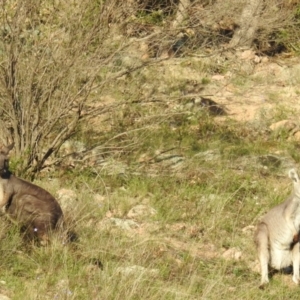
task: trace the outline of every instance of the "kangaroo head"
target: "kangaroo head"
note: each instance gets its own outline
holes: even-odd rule
[[[8,175],[9,167],[9,159],[8,155],[11,150],[14,146],[14,143],[12,143],[12,144],[8,146],[3,146],[5,145],[0,146],[0,176],[5,176],[7,173]]]
[[[289,177],[293,180],[294,190],[295,195],[300,197],[300,182],[299,177],[296,170],[295,169],[291,169],[290,171],[289,169]]]

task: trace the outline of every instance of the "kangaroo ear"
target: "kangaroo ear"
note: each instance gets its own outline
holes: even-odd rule
[[[295,169],[291,169],[290,171],[289,169],[289,178],[290,178],[296,183],[300,182],[299,181],[299,178],[297,173]]]
[[[14,145],[14,142],[12,142],[8,147],[7,145],[8,152],[9,152],[13,149]]]
[[[5,155],[8,155],[10,151],[11,151],[14,146],[14,143],[13,143],[8,146],[1,145],[0,148],[0,152]]]

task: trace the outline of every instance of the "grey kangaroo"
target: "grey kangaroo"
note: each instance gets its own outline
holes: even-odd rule
[[[277,270],[279,270],[293,265],[293,281],[297,284],[299,284],[299,266],[300,262],[299,245],[300,217],[300,182],[296,170],[292,169],[289,172],[289,176],[293,182],[293,191],[290,197],[284,202],[273,208],[266,214],[258,225],[255,235],[255,239],[261,268],[261,283],[260,287],[262,288],[269,282],[268,273],[268,265]]]
[[[31,241],[37,239],[42,245],[47,243],[49,239],[49,233],[54,230],[55,230],[62,224],[63,214],[60,206],[54,197],[49,193],[40,187],[14,176],[9,170],[9,160],[8,155],[14,145],[14,144],[7,146],[0,146],[0,211],[9,217],[14,222],[20,226],[25,238]]]

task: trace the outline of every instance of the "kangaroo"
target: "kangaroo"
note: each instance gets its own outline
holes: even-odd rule
[[[289,172],[289,176],[293,181],[293,191],[290,197],[285,201],[272,209],[266,214],[258,225],[255,235],[255,241],[257,248],[261,269],[261,281],[260,288],[262,288],[269,282],[268,273],[268,265],[277,270],[283,269],[292,265],[293,267],[293,281],[297,284],[299,284],[299,272],[300,262],[299,243],[300,221],[300,181],[297,173],[295,169],[291,169]]]
[[[24,237],[31,241],[36,239],[43,245],[48,243],[50,231],[57,229],[62,222],[63,214],[61,207],[53,196],[45,190],[31,183],[14,176],[9,170],[9,162],[8,153],[13,149],[14,144],[7,146],[0,146],[0,211],[10,219],[21,227],[21,231],[24,233]]]

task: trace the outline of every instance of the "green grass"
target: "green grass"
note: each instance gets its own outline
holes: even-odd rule
[[[85,168],[81,166],[61,172],[53,172],[51,177],[58,179],[50,181],[43,180],[37,183],[53,193],[61,187],[74,189],[79,197],[77,203],[64,212],[79,236],[79,241],[72,245],[62,245],[55,238],[48,247],[25,246],[16,227],[1,219],[1,252],[0,291],[13,299],[207,299],[292,299],[298,296],[298,290],[293,287],[291,275],[276,274],[264,292],[258,289],[260,275],[251,268],[257,257],[253,241],[253,231],[243,229],[256,224],[259,218],[269,209],[284,200],[290,192],[291,185],[282,164],[274,166],[266,165],[261,156],[271,154],[276,150],[299,161],[298,144],[270,135],[266,135],[264,130],[257,130],[250,124],[237,123],[231,120],[216,122],[201,111],[195,118],[188,118],[184,115],[163,119],[157,126],[127,134],[126,139],[139,142],[130,151],[111,153],[111,158],[122,162],[128,166],[124,174],[112,174],[104,169],[92,167]],[[128,211],[139,203],[155,208],[156,214],[138,217],[136,225],[126,230],[119,227],[110,218],[126,220]],[[177,169],[160,157],[161,153],[181,155],[184,159]],[[231,248],[239,249],[243,254],[239,260],[223,258],[222,253]],[[94,198],[95,193],[104,196],[100,204]],[[103,270],[94,264],[98,259],[103,265]],[[122,138],[112,143],[123,143]],[[173,121],[177,125],[170,130]],[[139,160],[143,154],[145,159]]]
[[[127,8],[121,1],[72,1],[74,5],[56,0],[60,7],[54,7],[54,1],[42,1],[42,7],[32,5],[30,0],[21,10],[8,0],[9,10],[2,21],[3,49],[12,49],[8,56],[29,65],[28,71],[50,64],[58,70],[59,78],[65,73],[73,80],[63,79],[71,90],[82,87],[97,68],[99,72],[91,86],[90,102],[81,109],[84,116],[96,104],[111,109],[81,124],[73,137],[75,142],[81,142],[88,148],[97,147],[95,163],[84,157],[76,157],[71,164],[64,161],[45,171],[36,183],[54,194],[61,188],[73,189],[79,198],[64,209],[67,224],[78,233],[79,240],[66,246],[55,235],[48,246],[29,245],[23,242],[18,228],[3,217],[0,220],[0,292],[15,300],[56,300],[63,299],[120,300],[267,299],[299,299],[299,288],[293,285],[291,275],[275,274],[266,290],[259,290],[260,275],[253,267],[257,258],[253,240],[254,228],[261,216],[288,196],[292,185],[287,176],[287,168],[300,163],[299,142],[290,140],[290,132],[284,129],[274,133],[269,130],[270,124],[287,119],[298,119],[298,112],[294,105],[283,104],[287,98],[272,89],[277,85],[284,93],[299,82],[299,70],[289,66],[290,78],[281,79],[277,68],[264,73],[264,63],[251,66],[250,62],[243,62],[226,46],[217,29],[221,17],[209,14],[213,6],[206,5],[210,21],[198,17],[203,14],[197,0],[190,11],[195,34],[186,46],[189,56],[160,61],[159,53],[176,40],[183,27],[171,28],[175,14],[168,16],[162,11],[147,8],[158,1],[135,1],[145,5],[148,11],[134,12],[136,5],[132,0]],[[212,117],[207,110],[199,105],[191,105],[194,98],[206,95],[221,103],[252,103],[252,96],[267,102],[255,122],[243,123],[224,117]],[[41,103],[32,103],[33,107],[42,104],[46,96],[63,99],[65,94],[60,82],[46,82],[46,91],[39,78],[31,91],[17,70],[16,88],[24,86],[16,100],[16,107],[33,93]],[[64,46],[73,45],[78,37],[88,41],[88,36],[93,36],[90,42],[79,45],[82,60],[92,55],[94,64],[85,67],[78,78],[76,74],[60,68],[60,57],[64,52]],[[155,213],[142,215],[131,221],[127,215],[136,204],[152,208]],[[24,162],[21,158],[11,157],[11,171],[17,171]],[[239,259],[227,258],[222,255],[232,249],[242,252]],[[24,129],[7,122],[13,134],[19,132],[26,136]],[[140,60],[143,54],[151,55],[152,49],[159,56],[145,61]],[[87,94],[84,88],[79,88],[80,95],[66,98],[72,101]],[[71,55],[65,65],[77,65],[77,60]],[[38,74],[29,72],[28,82],[33,83]],[[58,133],[53,130],[46,138],[53,139]],[[280,38],[284,41],[289,36],[282,30]],[[133,71],[129,70],[144,63],[146,67]],[[120,77],[116,74],[128,68],[128,73]],[[11,91],[3,89],[1,96],[10,95]],[[31,56],[31,43],[35,48],[36,56]],[[77,52],[76,48],[69,47],[66,53]],[[249,74],[253,71],[261,69],[260,75]],[[213,74],[224,74],[217,81]],[[215,40],[222,40],[221,48],[218,41],[214,52]],[[277,56],[279,67],[284,57]],[[10,29],[17,33],[10,39]],[[73,109],[73,101],[65,112]],[[18,47],[9,47],[10,40]],[[297,64],[293,58],[287,64]],[[54,71],[47,67],[45,73]],[[43,61],[48,55],[51,61]],[[277,57],[269,63],[277,63]],[[20,44],[15,40],[20,35]],[[291,88],[287,93],[293,95]]]

